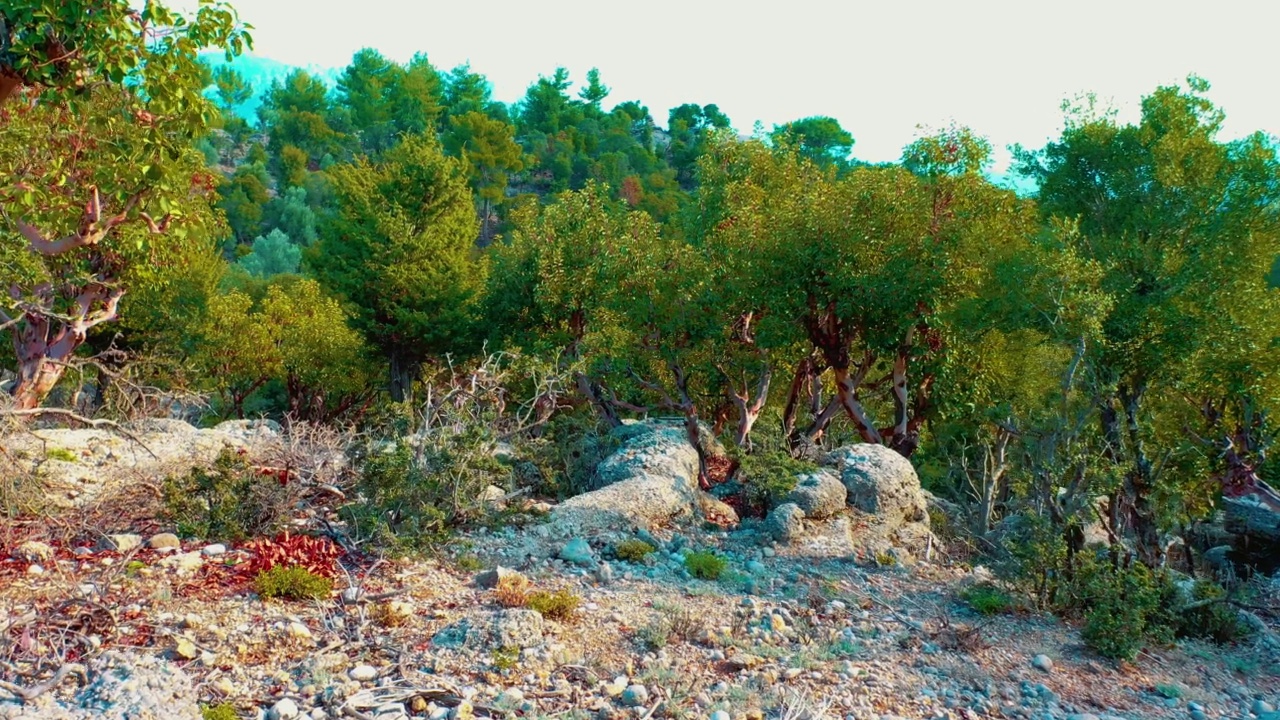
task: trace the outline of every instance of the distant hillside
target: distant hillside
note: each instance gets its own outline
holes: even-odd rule
[[[248,101],[236,107],[237,114],[254,124],[257,120],[257,110],[264,94],[273,81],[284,79],[292,70],[303,69],[320,78],[332,87],[336,85],[337,79],[341,73],[341,68],[326,68],[314,65],[298,66],[284,63],[273,59],[246,54],[236,58],[229,64],[240,72],[251,84],[254,90],[254,96]],[[213,68],[228,64],[223,53],[207,52],[200,55],[201,59]]]

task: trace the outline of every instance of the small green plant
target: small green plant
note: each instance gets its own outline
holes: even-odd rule
[[[571,620],[575,611],[581,603],[581,598],[566,589],[562,589],[554,593],[542,592],[529,593],[526,605],[548,619],[563,621]]]
[[[283,528],[298,501],[299,484],[256,470],[242,451],[224,448],[211,467],[193,466],[185,476],[169,476],[164,482],[162,490],[166,518],[175,524],[180,535],[189,535],[208,539],[231,540],[274,534]]]
[[[671,629],[669,622],[664,619],[658,619],[637,629],[634,635],[646,649],[657,650],[665,647],[670,643]]]
[[[202,720],[238,720],[238,716],[233,705],[229,703],[221,703],[217,705],[207,705],[201,708],[201,712]]]
[[[614,553],[617,558],[624,561],[635,563],[640,563],[650,554],[656,551],[654,547],[648,543],[635,538],[622,541],[614,548]]]
[[[844,638],[840,638],[829,642],[822,646],[817,655],[818,659],[828,661],[840,660],[853,658],[862,652],[862,646],[856,642]]]
[[[507,671],[513,669],[518,665],[520,657],[520,651],[519,647],[505,646],[494,648],[491,652],[491,658],[493,666],[501,671]]]
[[[689,573],[696,578],[707,580],[717,580],[727,567],[727,561],[711,552],[700,551],[690,553],[685,556],[684,564]]]
[[[1177,592],[1165,574],[1153,572],[1140,563],[1122,568],[1096,561],[1081,568],[1068,595],[1076,600],[1085,610],[1085,626],[1081,633],[1087,647],[1105,657],[1131,661],[1147,642],[1166,644],[1172,640],[1177,621],[1171,609],[1176,605]]]
[[[1154,686],[1155,692],[1166,699],[1181,699],[1183,692],[1180,687],[1170,684],[1158,684]]]
[[[484,562],[474,553],[466,552],[459,555],[455,561],[456,566],[461,570],[467,572],[477,572],[485,567]]]
[[[1178,613],[1177,636],[1211,640],[1218,644],[1225,644],[1237,641],[1250,634],[1250,630],[1241,620],[1239,614],[1228,601],[1228,592],[1216,583],[1201,580],[1195,583],[1190,594],[1190,606]]]
[[[876,554],[874,560],[877,565],[883,567],[895,567],[897,564],[897,557],[892,553],[888,551],[881,551]]]
[[[328,579],[299,566],[276,566],[257,574],[254,583],[257,592],[262,599],[280,598],[294,600],[321,599],[329,597],[332,591],[332,582]]]
[[[46,449],[46,458],[66,462],[75,462],[79,459],[74,452],[64,448],[54,446]]]
[[[127,576],[132,577],[136,576],[146,567],[146,563],[136,560],[132,560],[125,567],[125,572]]]
[[[1015,606],[1015,601],[1007,592],[989,583],[980,583],[970,586],[961,592],[960,597],[975,611],[982,615],[990,616],[1007,612]]]
[[[788,452],[774,451],[745,455],[739,459],[740,464],[736,476],[742,484],[745,504],[749,513],[763,516],[795,488],[798,476],[817,470],[817,464],[794,458]]]

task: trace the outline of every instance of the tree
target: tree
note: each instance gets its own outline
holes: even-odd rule
[[[671,140],[669,148],[670,164],[675,170],[677,179],[683,188],[692,190],[695,180],[697,161],[707,150],[709,137],[715,130],[726,130],[730,128],[729,118],[722,113],[716,105],[710,104],[701,107],[695,104],[685,104],[670,110],[668,120],[668,130]]]
[[[473,314],[478,289],[483,286],[485,266],[471,259],[477,228],[473,203],[461,162],[444,155],[437,141],[429,136],[408,136],[375,163],[364,159],[329,169],[336,205],[332,216],[321,223],[320,238],[307,254],[308,265],[325,289],[355,307],[354,325],[389,362],[391,395],[398,401],[405,399],[423,362],[467,349],[474,331]]]
[[[829,166],[842,167],[846,164],[854,142],[852,135],[841,127],[838,121],[833,118],[825,116],[814,116],[776,126],[770,136],[770,140],[776,145],[794,146],[802,156],[824,167]]]
[[[317,239],[317,217],[315,211],[307,204],[307,189],[300,187],[290,187],[267,204],[263,212],[263,226],[279,229],[295,243],[302,246],[310,246]]]
[[[288,235],[276,228],[267,235],[254,238],[251,252],[240,259],[238,264],[249,274],[259,277],[269,277],[282,274],[296,274],[300,267],[302,248],[292,242]]]
[[[591,68],[587,74],[587,85],[579,91],[579,97],[589,106],[599,110],[602,102],[609,94],[610,88],[602,84],[600,80],[599,71],[597,68]]]
[[[207,80],[195,52],[211,44],[235,52],[247,39],[226,5],[203,5],[192,18],[183,18],[152,2],[138,13],[124,3],[59,2],[12,2],[4,9],[2,36],[9,49],[3,62],[11,94],[19,84],[33,101],[4,107],[0,145],[0,173],[10,180],[0,191],[5,226],[0,234],[0,259],[8,292],[0,311],[0,326],[12,332],[19,373],[13,392],[19,409],[37,408],[62,376],[69,360],[94,328],[116,319],[121,301],[131,284],[152,281],[181,253],[182,245],[212,219],[208,204],[213,182],[191,140],[206,131],[214,111],[201,92]]]
[[[1017,151],[1021,173],[1038,181],[1041,212],[1073,227],[1071,249],[1102,267],[1101,287],[1114,301],[1102,324],[1101,339],[1084,359],[1107,458],[1123,475],[1111,498],[1115,521],[1131,529],[1140,559],[1153,567],[1164,560],[1158,531],[1173,519],[1169,514],[1212,491],[1180,482],[1175,459],[1193,424],[1179,414],[1191,409],[1229,443],[1220,462],[1236,463],[1220,492],[1267,494],[1255,472],[1262,457],[1230,440],[1251,423],[1245,417],[1275,403],[1266,391],[1274,365],[1275,293],[1267,288],[1265,275],[1280,244],[1280,166],[1273,143],[1260,133],[1232,143],[1216,139],[1225,115],[1205,97],[1209,84],[1192,76],[1186,88],[1162,87],[1143,99],[1141,121],[1135,125],[1120,125],[1113,115],[1079,105],[1068,117],[1062,136],[1037,152]]]
[[[450,128],[443,140],[446,152],[462,159],[467,170],[472,188],[480,199],[481,245],[487,245],[492,235],[491,209],[505,200],[509,175],[524,168],[524,156],[521,148],[513,138],[514,128],[508,123],[491,118],[479,112],[469,112],[463,115],[450,117]]]
[[[353,129],[359,135],[361,146],[367,154],[375,154],[383,151],[393,145],[396,132],[390,99],[393,89],[400,85],[404,76],[404,69],[387,59],[375,50],[365,47],[355,54],[350,64],[338,79],[337,88],[340,104],[349,114]]]

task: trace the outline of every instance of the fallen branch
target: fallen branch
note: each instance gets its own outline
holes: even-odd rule
[[[0,681],[0,690],[6,691],[25,704],[34,700],[62,683],[68,675],[73,674],[80,678],[82,683],[87,682],[87,673],[83,665],[72,663],[66,663],[61,666],[48,681],[25,688],[17,684],[4,681]]]
[[[124,436],[144,449],[155,459],[160,459],[150,448],[133,434],[125,429],[118,423],[113,420],[88,418],[73,411],[61,408],[32,408],[34,409],[0,410],[0,417],[36,417],[50,415],[67,418],[87,425],[94,428],[106,427]]]

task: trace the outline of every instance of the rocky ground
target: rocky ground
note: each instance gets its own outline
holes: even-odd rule
[[[239,717],[401,719],[406,717],[785,718],[1261,718],[1280,719],[1280,663],[1275,648],[1258,643],[1224,648],[1192,642],[1148,650],[1133,664],[1107,662],[1085,651],[1076,628],[1031,610],[981,618],[956,593],[987,575],[928,534],[917,491],[869,488],[855,471],[886,459],[839,457],[790,502],[796,509],[722,528],[705,521],[730,512],[689,485],[687,457],[658,431],[629,438],[607,469],[612,494],[570,500],[529,524],[468,531],[434,558],[400,561],[355,551],[346,556],[332,598],[310,602],[262,601],[244,571],[253,550],[172,536],[159,524],[120,509],[111,535],[87,534],[84,502],[41,522],[13,522],[0,533],[0,669],[39,669],[24,682],[0,684],[0,718],[197,718],[199,705],[232,704]],[[567,590],[582,600],[563,620],[503,605],[493,584],[498,566],[523,575],[534,590]],[[145,493],[147,485],[116,486],[107,478],[95,481],[95,511],[138,506],[111,498]],[[683,562],[686,554],[711,551],[728,565],[717,580],[693,578]],[[612,550],[626,539],[641,539],[658,549],[640,561],[620,560]],[[101,477],[110,460],[83,455],[69,462]],[[32,694],[60,668],[66,673],[54,687],[23,704],[15,695]],[[74,438],[59,436],[62,447],[78,447]],[[79,482],[74,471],[56,477]]]

